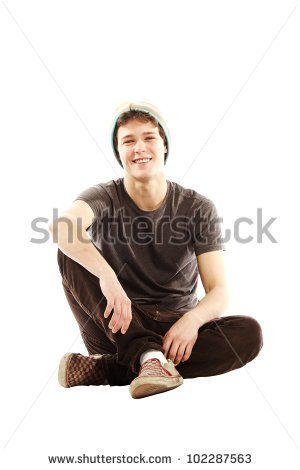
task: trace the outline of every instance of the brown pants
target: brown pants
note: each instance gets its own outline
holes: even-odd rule
[[[79,326],[82,337],[89,354],[99,353],[104,354],[101,363],[110,385],[128,385],[138,373],[139,367],[139,357],[145,351],[152,348],[162,351],[163,336],[178,319],[181,315],[173,311],[164,310],[156,305],[142,307],[131,300],[132,320],[126,333],[112,333],[108,326],[111,316],[105,319],[103,315],[107,302],[100,289],[99,279],[79,264],[58,250],[58,262],[65,294],[71,309]],[[261,327],[255,319],[249,316],[236,315],[223,317],[209,322],[202,326],[198,332],[198,338],[195,344],[190,358],[185,362],[178,364],[177,369],[183,378],[191,378],[218,375],[241,367],[252,360],[258,355],[263,343]]]

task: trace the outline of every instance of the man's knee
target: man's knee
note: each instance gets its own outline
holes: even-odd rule
[[[244,335],[245,347],[247,346],[248,352],[250,356],[249,359],[250,360],[254,359],[257,356],[263,345],[263,337],[262,330],[260,325],[256,319],[250,316],[243,316]]]

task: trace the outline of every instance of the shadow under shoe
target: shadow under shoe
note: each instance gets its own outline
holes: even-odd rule
[[[102,385],[107,385],[108,382],[105,376],[101,362],[102,354],[96,354],[89,356],[85,356],[78,353],[67,353],[61,358],[58,373],[58,380],[60,385],[67,388],[77,386]]]

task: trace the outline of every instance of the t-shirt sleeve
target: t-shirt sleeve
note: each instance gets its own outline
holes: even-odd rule
[[[84,190],[75,198],[73,202],[77,200],[81,200],[85,202],[90,206],[93,211],[95,218],[100,219],[104,211],[110,204],[110,199],[107,193],[103,187],[99,184],[98,184]]]
[[[197,256],[206,252],[221,250],[226,251],[222,240],[222,235],[220,218],[218,216],[216,208],[213,202],[206,197],[201,204],[194,211],[192,234],[193,244],[196,256]]]

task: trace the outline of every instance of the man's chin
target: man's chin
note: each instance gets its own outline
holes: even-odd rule
[[[137,171],[139,172],[131,171],[126,171],[127,175],[136,180],[144,183],[149,181],[154,178],[160,175],[160,171],[155,171],[151,170],[153,171]]]
[[[164,174],[164,166],[152,167],[146,168],[136,168],[133,166],[129,166],[125,171],[127,175],[138,181],[145,182],[157,177],[161,177],[162,174]]]

